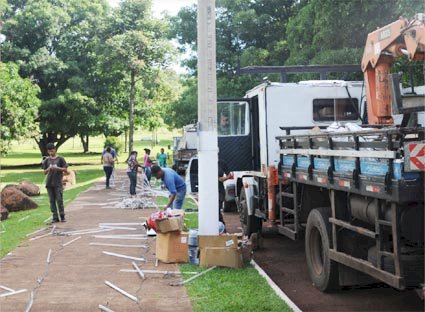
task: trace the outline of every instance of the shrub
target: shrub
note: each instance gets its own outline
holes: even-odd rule
[[[116,151],[118,154],[123,147],[123,145],[122,143],[118,137],[114,137],[110,136],[105,138],[104,147],[105,148],[109,146],[113,147]]]

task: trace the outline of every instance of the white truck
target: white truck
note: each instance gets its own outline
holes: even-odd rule
[[[333,144],[341,139],[319,131],[335,123],[350,123],[357,127],[374,127],[367,124],[366,94],[363,82],[329,81],[320,80],[295,83],[263,83],[247,92],[244,98],[223,100],[218,103],[218,132],[219,158],[227,162],[234,175],[233,181],[243,230],[246,235],[261,231],[262,223],[267,220],[276,225],[280,233],[294,240],[306,237],[306,253],[311,277],[316,287],[323,291],[335,289],[339,285],[351,285],[371,282],[371,276],[395,287],[402,289],[408,285],[416,285],[424,272],[415,268],[424,256],[416,253],[419,249],[398,246],[398,251],[391,252],[391,231],[382,227],[392,227],[397,234],[421,244],[421,232],[423,237],[423,187],[421,193],[421,175],[404,175],[398,149],[403,148],[397,137],[406,142],[423,140],[423,130],[405,128],[364,132],[363,136],[370,142],[362,143],[361,134],[351,133],[341,134],[343,141],[349,136],[350,142],[340,142]],[[348,234],[338,236],[340,253],[327,254],[333,244],[323,242],[331,240],[329,221],[347,231],[358,231],[358,236],[374,237],[378,240],[377,247],[373,245],[375,241],[364,244],[363,238]],[[329,194],[340,194],[333,199],[339,201],[334,206],[342,212],[351,207],[348,213],[359,221],[352,223],[329,217],[330,207]],[[395,204],[384,214],[372,212],[386,201],[402,202],[411,208],[393,218],[388,211],[399,209]],[[377,161],[371,163],[361,160],[360,151],[347,151],[338,149],[355,149],[356,145],[362,149],[372,149],[373,153],[364,153]],[[348,158],[356,156],[359,161],[348,161],[349,171],[340,172],[335,166],[345,166],[344,160],[332,162],[328,159],[339,159],[340,154]],[[376,233],[370,229],[372,221],[378,224]],[[418,113],[419,124],[425,122],[423,113]],[[394,116],[395,122],[400,124],[401,116]],[[405,275],[401,274],[399,269],[404,263]],[[222,120],[227,119],[228,125],[223,129]],[[272,166],[278,168],[274,174],[269,171]],[[315,155],[304,155],[311,150]],[[406,222],[413,225],[406,229]],[[407,250],[411,253],[407,256],[403,253]],[[389,156],[396,157],[387,162]],[[424,91],[421,86],[416,92]],[[396,257],[392,263],[390,257]]]
[[[173,156],[173,167],[176,172],[180,174],[184,174],[188,166],[190,159],[196,155],[197,155],[197,129],[195,124],[189,124],[183,127],[183,133],[182,137],[174,137]]]

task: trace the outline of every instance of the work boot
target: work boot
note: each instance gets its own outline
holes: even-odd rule
[[[61,221],[59,220],[58,217],[53,216],[50,223],[57,223]]]
[[[60,217],[61,221],[62,222],[66,222],[65,215],[61,215],[61,219]]]

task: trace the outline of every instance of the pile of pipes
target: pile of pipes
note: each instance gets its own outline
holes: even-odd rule
[[[120,202],[116,204],[114,208],[135,209],[140,209],[155,208],[157,207],[155,203],[152,199],[151,197],[138,197],[134,198],[127,198]]]

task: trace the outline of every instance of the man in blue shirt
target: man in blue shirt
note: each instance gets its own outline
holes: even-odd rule
[[[170,207],[173,209],[182,209],[183,203],[186,193],[186,186],[184,180],[173,170],[169,168],[162,168],[156,165],[153,165],[151,171],[152,175],[158,179],[161,179],[168,190],[170,194],[168,203],[165,208],[166,209]]]

